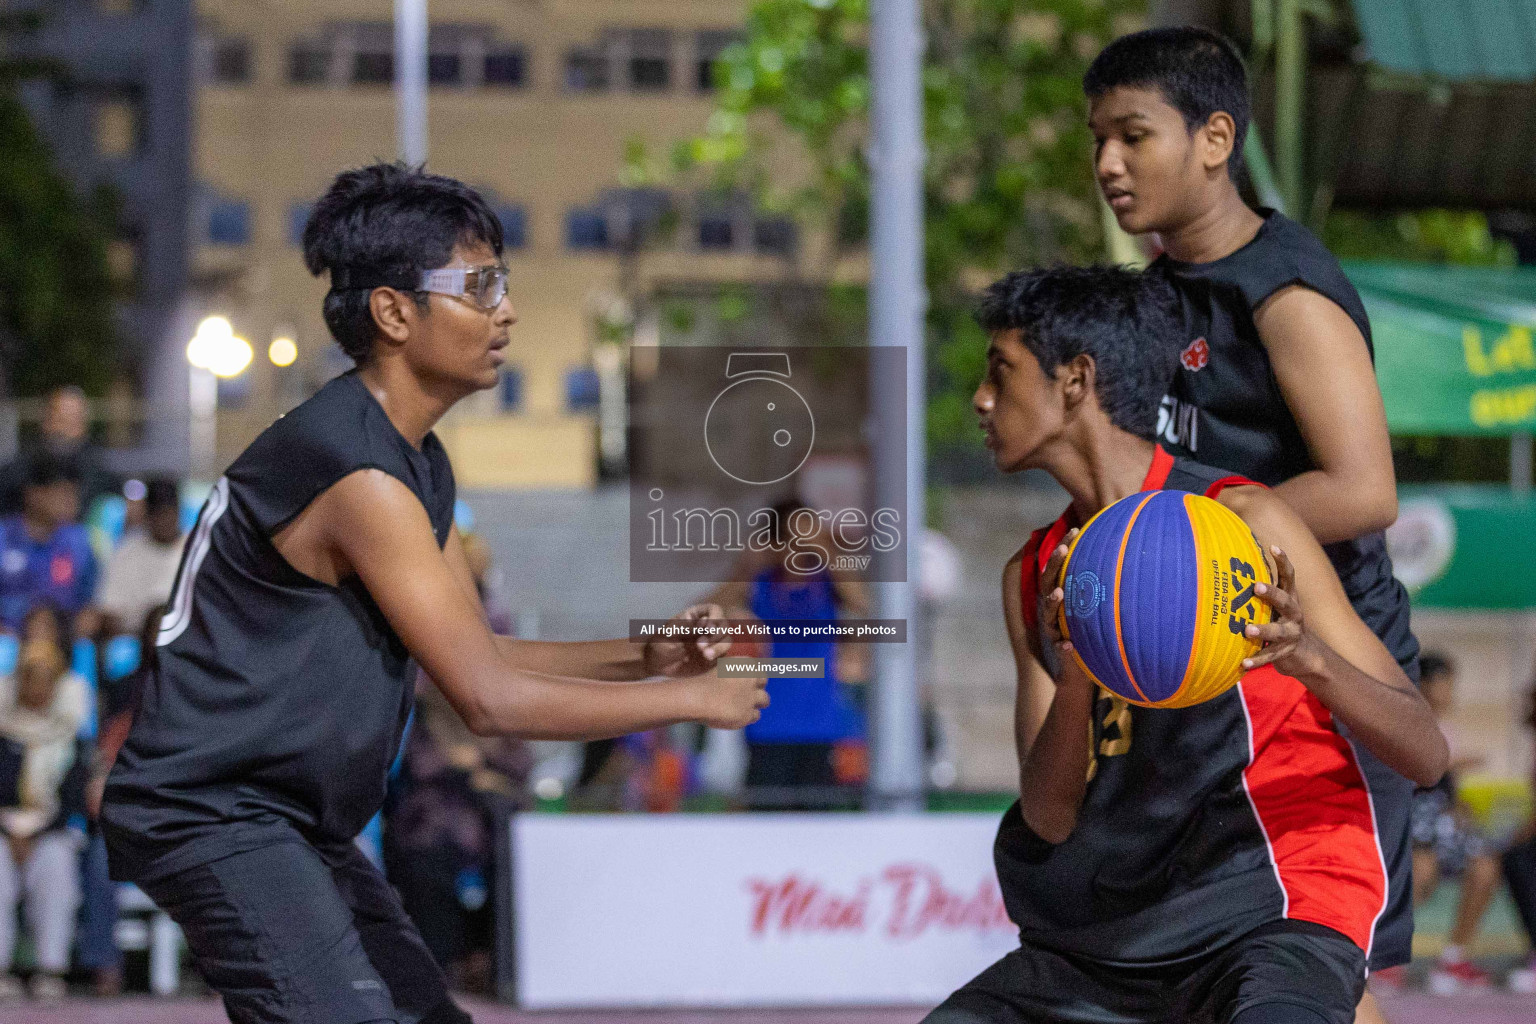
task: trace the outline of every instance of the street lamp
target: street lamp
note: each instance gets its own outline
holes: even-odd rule
[[[186,350],[189,367],[189,438],[193,471],[206,480],[216,470],[216,441],[218,380],[236,377],[248,367],[254,355],[249,342],[235,334],[229,320],[220,316],[209,316],[200,323]]]
[[[284,368],[291,366],[297,359],[297,346],[293,338],[286,335],[279,335],[273,339],[269,346],[268,353],[269,360],[277,367]]]

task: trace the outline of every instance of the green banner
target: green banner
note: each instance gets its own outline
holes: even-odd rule
[[[1400,517],[1387,534],[1396,574],[1408,588],[1416,606],[1507,610],[1536,608],[1536,498],[1519,498],[1500,486],[1442,485],[1400,488]]]
[[[1536,268],[1475,268],[1417,264],[1345,262],[1344,269],[1361,294],[1371,320],[1378,375],[1391,431],[1396,434],[1451,435],[1497,435],[1536,430]]]

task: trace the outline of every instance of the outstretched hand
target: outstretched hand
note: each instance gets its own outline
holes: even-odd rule
[[[648,641],[645,646],[645,665],[648,674],[681,677],[698,675],[712,670],[719,658],[729,651],[732,644],[725,631],[725,613],[719,604],[708,603],[691,606],[669,621],[675,624],[685,624],[703,629],[708,635]]]
[[[1271,546],[1270,551],[1276,566],[1276,584],[1255,583],[1253,593],[1273,610],[1272,622],[1265,624],[1249,624],[1244,631],[1246,636],[1263,644],[1263,649],[1241,663],[1246,671],[1272,663],[1280,673],[1302,680],[1323,671],[1325,657],[1323,644],[1306,625],[1305,616],[1296,595],[1294,566],[1283,550],[1277,546]]]

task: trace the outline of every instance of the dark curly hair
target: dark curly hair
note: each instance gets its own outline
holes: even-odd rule
[[[1083,353],[1093,357],[1096,366],[1095,391],[1100,407],[1118,428],[1147,439],[1154,437],[1160,403],[1173,377],[1182,334],[1177,299],[1170,285],[1159,275],[1142,273],[1126,267],[1098,265],[1085,267],[1060,266],[1011,273],[988,287],[978,306],[975,318],[986,332],[1020,329],[1022,344],[1036,357],[1045,376],[1054,380],[1057,368]]]
[[[397,162],[381,163],[340,173],[314,208],[304,229],[303,246],[305,264],[313,275],[330,272],[332,286],[324,301],[323,316],[335,340],[358,365],[366,362],[372,354],[376,328],[368,299],[373,288],[384,284],[414,293],[419,273],[446,265],[456,244],[485,243],[500,256],[503,248],[502,225],[481,195],[460,181]],[[416,293],[417,303],[424,309],[427,295]]]

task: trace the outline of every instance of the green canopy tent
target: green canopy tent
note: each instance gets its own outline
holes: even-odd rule
[[[1372,322],[1378,377],[1394,434],[1509,435],[1516,439],[1512,489],[1483,486],[1403,487],[1399,522],[1389,536],[1398,570],[1420,606],[1496,609],[1536,608],[1536,502],[1530,495],[1529,437],[1536,423],[1536,268],[1494,269],[1394,263],[1347,262],[1344,268],[1361,294]]]
[[[1344,268],[1364,299],[1375,337],[1377,370],[1392,431],[1397,434],[1504,435],[1536,431],[1536,267],[1500,269],[1393,263],[1348,262]]]

